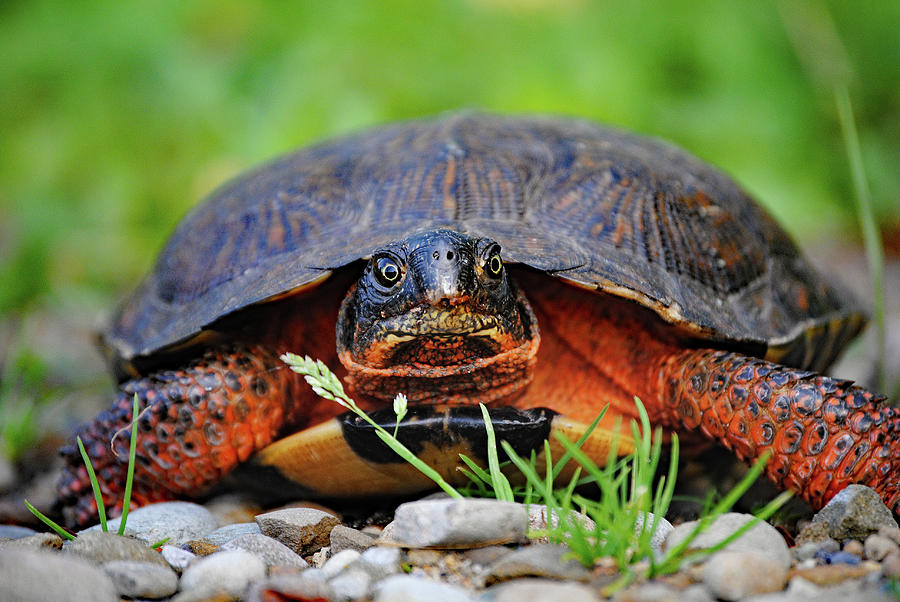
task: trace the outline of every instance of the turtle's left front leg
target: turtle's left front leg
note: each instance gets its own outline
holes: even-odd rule
[[[697,429],[731,449],[742,459],[751,460],[770,450],[773,454],[767,467],[767,475],[782,488],[795,490],[818,509],[848,484],[858,483],[872,487],[896,514],[900,509],[900,411],[883,404],[884,398],[851,383],[797,370],[735,353],[710,350],[694,350],[673,353],[663,361],[655,378],[659,393],[661,420],[676,429]]]

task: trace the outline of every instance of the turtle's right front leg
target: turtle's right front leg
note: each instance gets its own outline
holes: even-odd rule
[[[311,405],[318,402],[308,387],[280,361],[274,352],[258,346],[231,346],[211,350],[182,370],[167,370],[124,383],[114,405],[78,431],[98,476],[105,504],[113,516],[121,513],[127,468],[133,398],[136,393],[139,401],[137,453],[132,498],[135,505],[198,495],[255,452],[271,443],[284,425],[293,424],[310,413]],[[74,442],[61,450],[66,462],[58,490],[58,502],[67,525],[84,525],[96,519],[97,509],[85,466]]]

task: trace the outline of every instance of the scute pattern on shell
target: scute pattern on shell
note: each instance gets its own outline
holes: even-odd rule
[[[113,354],[126,362],[136,355],[147,355],[190,338],[222,316],[304,286],[396,239],[438,225],[495,239],[502,245],[505,259],[550,272],[577,284],[637,300],[694,335],[764,349],[771,342],[789,346],[809,329],[854,314],[854,304],[814,273],[781,228],[728,177],[684,152],[662,142],[581,121],[546,117],[504,117],[462,112],[432,120],[403,123],[325,143],[276,160],[225,185],[189,214],[172,236],[152,273],[119,311],[105,339]]]

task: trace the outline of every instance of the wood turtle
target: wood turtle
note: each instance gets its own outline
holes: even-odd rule
[[[816,273],[781,227],[726,175],[669,144],[579,120],[463,113],[393,125],[319,144],[278,159],[227,183],[187,215],[167,243],[151,273],[122,305],[102,339],[121,389],[113,406],[79,431],[94,462],[107,500],[121,509],[129,437],[128,426],[135,392],[141,404],[133,501],[139,504],[198,495],[250,458],[258,474],[277,473],[307,493],[328,496],[373,495],[427,489],[428,483],[333,402],[322,400],[278,358],[288,351],[320,358],[344,380],[352,396],[367,409],[389,408],[396,393],[405,392],[413,408],[399,434],[420,456],[451,474],[460,450],[483,456],[484,429],[476,402],[488,403],[502,436],[526,453],[555,428],[577,437],[607,402],[611,407],[586,449],[603,462],[618,418],[636,416],[634,395],[644,401],[653,422],[680,433],[700,433],[750,460],[772,451],[766,474],[781,487],[794,489],[817,508],[850,483],[869,484],[895,512],[898,507],[898,412],[871,391],[820,374],[866,322],[857,302]],[[70,446],[58,498],[69,523],[86,523],[97,513],[79,454]],[[375,414],[393,422],[391,411]]]

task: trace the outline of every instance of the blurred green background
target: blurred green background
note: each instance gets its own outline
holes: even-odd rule
[[[900,202],[900,2],[865,1],[697,2],[689,0],[617,3],[570,0],[462,0],[442,2],[254,2],[225,0],[153,2],[8,0],[0,5],[0,406],[6,444],[31,439],[29,415],[44,401],[88,399],[100,405],[108,383],[90,337],[105,313],[147,271],[169,232],[188,208],[225,179],[261,161],[315,140],[379,123],[465,107],[505,112],[548,112],[582,116],[669,139],[736,176],[809,249],[825,248],[859,241],[850,171],[835,108],[834,85],[846,85],[853,103],[876,214],[891,252],[897,254]],[[69,410],[43,409],[48,421],[67,422]]]

